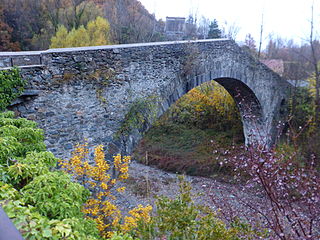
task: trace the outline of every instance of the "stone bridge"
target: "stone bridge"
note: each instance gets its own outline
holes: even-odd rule
[[[193,88],[207,81],[214,80],[223,86],[235,99],[241,114],[246,144],[259,142],[271,146],[275,141],[279,121],[285,118],[289,88],[289,84],[268,68],[245,52],[235,42],[224,39],[213,40],[151,43],[92,47],[57,49],[35,52],[0,53],[0,68],[4,69],[19,65],[22,75],[28,82],[27,91],[9,107],[19,115],[38,122],[40,127],[44,129],[48,148],[58,156],[66,157],[74,145],[87,139],[90,144],[104,144],[109,155],[120,152],[130,154],[135,145],[152,123],[183,95]]]

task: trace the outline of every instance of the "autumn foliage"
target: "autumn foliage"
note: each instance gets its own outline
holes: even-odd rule
[[[222,169],[219,163],[224,157],[225,148],[232,144],[239,144],[243,143],[243,131],[239,111],[231,95],[220,85],[214,81],[205,83],[198,87],[192,89],[178,100],[158,121],[149,131],[140,143],[134,154],[140,161],[155,165],[166,170],[194,175],[210,176],[218,171],[223,172],[228,169]]]
[[[98,17],[94,20],[89,22],[85,28],[82,24],[78,29],[73,28],[71,31],[68,31],[66,27],[62,25],[59,26],[56,35],[51,39],[51,43],[50,47],[53,48],[77,47],[86,46],[92,46],[107,45],[111,43],[110,38],[110,26],[107,20],[101,17]]]
[[[20,47],[18,43],[17,42],[13,42],[12,38],[12,34],[13,30],[4,20],[3,13],[3,8],[4,7],[0,6],[0,47],[0,51],[8,51],[8,50],[12,51],[16,51],[20,50]]]
[[[137,227],[137,222],[142,220],[146,222],[150,221],[150,213],[153,207],[139,205],[139,206],[129,211],[129,216],[123,216],[123,215],[118,207],[114,202],[116,200],[115,193],[117,192],[121,193],[125,191],[125,187],[118,187],[119,183],[124,182],[128,177],[128,169],[130,161],[130,157],[127,156],[123,157],[119,154],[114,157],[112,165],[106,162],[102,144],[94,148],[94,164],[90,164],[89,151],[87,143],[77,145],[70,160],[62,161],[60,164],[62,168],[85,186],[91,191],[92,195],[83,207],[83,211],[88,217],[96,222],[101,235],[104,237],[111,237],[116,231],[126,232],[130,231]]]
[[[179,99],[175,105],[171,108],[167,114],[168,119],[170,119],[175,122],[181,123],[185,123],[187,122],[195,126],[203,128],[213,128],[221,130],[226,130],[227,126],[234,125],[241,128],[240,116],[236,104],[231,96],[222,86],[215,82],[211,81],[203,84],[200,86],[189,91],[190,92]]]

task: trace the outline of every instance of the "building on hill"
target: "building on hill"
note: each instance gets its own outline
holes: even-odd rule
[[[182,17],[166,17],[165,29],[165,33],[169,41],[170,40],[181,40],[183,39],[186,32],[186,18]]]

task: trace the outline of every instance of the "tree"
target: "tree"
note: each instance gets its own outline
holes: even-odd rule
[[[217,38],[221,38],[222,37],[222,33],[220,29],[219,28],[218,23],[216,19],[214,19],[209,26],[208,38],[211,39]]]
[[[320,212],[320,176],[313,159],[310,159],[310,163],[302,168],[301,158],[297,152],[298,146],[294,147],[291,151],[285,148],[280,151],[272,150],[266,150],[265,146],[261,145],[252,145],[247,148],[247,151],[225,159],[224,165],[232,168],[239,183],[246,181],[241,190],[249,192],[254,191],[256,196],[264,196],[263,204],[255,199],[245,198],[238,197],[240,203],[252,210],[255,214],[257,221],[261,216],[265,225],[271,234],[268,239],[290,240],[297,239],[303,239],[307,240],[319,239],[320,235],[317,230],[319,226],[320,220],[319,216]],[[218,205],[221,199],[218,201],[213,197],[216,207],[221,209],[223,214],[227,216],[234,211],[231,205],[222,208]]]
[[[0,4],[3,8],[3,13],[2,18],[6,23],[12,30],[11,36],[13,42],[18,42],[23,50],[32,50],[31,41],[34,34],[38,34],[43,27],[44,19],[42,14],[40,2],[37,0],[31,0],[27,1],[23,0],[0,0]]]
[[[88,22],[94,20],[99,16],[103,16],[102,8],[97,5],[92,1],[74,0],[54,0],[46,1],[48,0],[43,0],[42,6],[43,8],[43,13],[47,20],[44,28],[42,28],[39,34],[34,34],[32,41],[33,45],[37,47],[37,49],[46,49],[49,47],[52,36],[55,35],[58,30],[60,25],[64,25],[67,30],[78,29],[82,25],[84,26],[88,24]]]
[[[66,40],[68,35],[68,31],[66,27],[62,25],[59,27],[58,27],[56,35],[51,39],[51,43],[50,47],[52,48],[56,48],[58,47],[63,48],[67,47],[67,43]]]
[[[250,49],[255,51],[256,49],[256,43],[254,39],[250,33],[246,35],[245,41],[245,45]]]
[[[193,39],[197,38],[197,15],[190,14],[187,19],[186,22],[186,29],[185,38],[188,39]]]
[[[278,36],[275,40],[273,37],[274,36],[269,36],[270,38],[268,43],[266,47],[266,56],[269,60],[270,59],[278,58],[277,54],[278,56],[279,49],[283,48],[283,40],[279,37]]]
[[[222,27],[222,36],[230,39],[235,40],[240,30],[240,28],[237,24],[236,22],[230,23],[229,23],[226,21],[225,21]]]
[[[263,11],[261,17],[260,32],[259,46],[258,51],[258,59],[260,59],[261,53],[262,43],[263,37],[264,21],[264,13]]]
[[[310,34],[310,38],[309,40],[311,51],[311,57],[310,62],[312,65],[314,69],[315,90],[315,123],[318,128],[320,125],[320,71],[318,63],[319,63],[320,59],[319,54],[320,56],[320,43],[314,39],[314,1],[311,8]]]
[[[0,47],[0,51],[16,51],[20,50],[20,48],[19,43],[15,42],[12,41],[12,35],[13,29],[10,27],[8,25],[4,20],[3,13],[3,9],[4,8],[0,7]]]
[[[257,54],[256,43],[254,39],[251,34],[247,34],[245,38],[245,41],[243,46],[241,47],[251,55],[254,57],[257,57]]]
[[[66,6],[59,8],[61,15],[59,20],[59,24],[64,24],[69,29],[78,28],[82,25],[86,25],[89,21],[93,20],[99,16],[103,17],[103,13],[102,8],[93,1],[85,0],[67,0],[67,6]]]
[[[43,13],[47,16],[46,17],[53,27],[54,28],[54,32],[57,32],[58,28],[61,23],[60,20],[60,16],[61,12],[60,9],[62,9],[67,4],[66,0],[41,0],[41,5]]]
[[[105,17],[107,18],[110,24],[111,28],[112,38],[114,42],[121,43],[148,42],[153,41],[157,41],[161,40],[161,32],[163,28],[161,30],[159,29],[160,23],[156,19],[154,15],[150,14],[140,2],[136,0],[106,0],[104,4]]]
[[[110,38],[110,26],[107,20],[101,17],[97,17],[96,20],[89,22],[86,28],[82,25],[77,29],[73,28],[69,33],[67,28],[62,25],[58,28],[56,35],[51,39],[51,43],[50,47],[53,48],[77,47],[86,46],[90,46],[107,45],[111,43]]]
[[[199,24],[198,33],[200,39],[204,39],[208,38],[209,27],[210,25],[210,20],[202,16],[202,17]]]
[[[110,38],[110,26],[107,20],[101,17],[96,17],[98,18],[94,21],[90,21],[87,26],[87,30],[89,34],[90,38],[90,45],[107,45],[111,43]]]
[[[84,13],[88,3],[86,0],[69,0],[71,4],[70,3],[71,14],[72,18],[67,20],[69,20],[69,26],[76,29],[80,27],[81,21],[81,19]]]

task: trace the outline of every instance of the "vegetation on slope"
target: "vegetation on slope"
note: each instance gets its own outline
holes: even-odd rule
[[[135,152],[135,157],[142,162],[155,165],[166,170],[196,175],[209,176],[215,174],[224,174],[229,169],[221,166],[221,161],[234,153],[230,150],[230,146],[239,146],[243,144],[244,140],[242,126],[239,113],[234,101],[224,88],[215,82],[208,82],[192,90],[176,102],[158,121],[148,132],[140,143]]]

